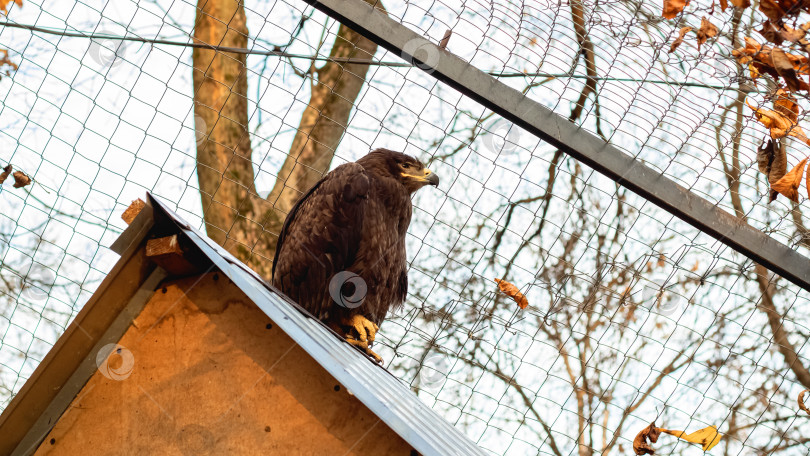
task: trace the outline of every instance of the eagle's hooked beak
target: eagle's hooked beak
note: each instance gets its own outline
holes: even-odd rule
[[[440,180],[438,176],[430,170],[425,167],[422,175],[416,175],[412,174],[402,173],[403,176],[411,178],[424,183],[438,187]]]
[[[428,169],[425,169],[426,174],[425,179],[429,185],[432,185],[438,187],[440,179],[439,179],[438,175],[437,175]]]

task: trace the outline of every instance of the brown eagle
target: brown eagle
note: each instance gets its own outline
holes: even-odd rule
[[[278,239],[272,274],[273,285],[379,363],[382,359],[369,348],[389,309],[395,310],[403,304],[407,294],[407,272],[405,238],[412,214],[411,194],[426,185],[438,186],[439,178],[416,159],[403,153],[377,148],[356,162],[343,164],[327,174],[298,201],[287,216]]]

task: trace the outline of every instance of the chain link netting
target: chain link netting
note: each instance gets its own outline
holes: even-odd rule
[[[663,427],[690,431],[715,425],[724,436],[714,454],[810,454],[810,418],[800,413],[795,400],[810,362],[807,293],[472,101],[394,53],[377,50],[330,167],[355,160],[378,146],[420,157],[442,178],[441,188],[418,191],[408,238],[410,292],[404,310],[385,321],[375,349],[397,377],[482,447],[496,454],[629,454],[636,434],[654,420]],[[119,214],[148,190],[173,205],[188,222],[204,230],[196,156],[210,129],[195,112],[192,77],[196,4],[181,1],[65,2],[27,1],[11,7],[0,40],[19,69],[0,81],[0,163],[29,174],[34,184],[21,188],[0,186],[0,408],[6,407],[118,258],[107,248],[126,226]],[[699,195],[807,255],[805,208],[782,197],[768,204],[768,181],[757,170],[757,148],[768,133],[744,104],[764,105],[773,88],[764,80],[753,82],[730,54],[745,36],[754,36],[759,12],[695,2],[677,20],[663,20],[658,3],[634,1],[531,1],[463,2],[411,0],[397,4],[384,2],[388,15],[436,43],[450,33],[446,49],[597,135]],[[316,65],[325,65],[340,24],[299,0],[273,0],[245,4],[248,31],[247,106],[256,191],[264,197],[273,189],[318,79]],[[689,38],[673,53],[668,52],[681,26],[699,27],[701,17],[708,16],[720,32],[698,48]],[[497,290],[496,277],[516,284],[530,301],[525,310]],[[699,447],[663,437],[656,446],[661,454],[697,454]],[[806,144],[785,139],[790,165],[807,155]]]

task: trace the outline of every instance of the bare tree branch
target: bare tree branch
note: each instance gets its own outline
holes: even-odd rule
[[[352,107],[364,83],[369,64],[328,62],[318,69],[310,68],[318,77],[313,81],[310,101],[303,114],[289,154],[279,173],[274,187],[266,201],[257,196],[248,123],[246,63],[244,54],[235,54],[198,48],[193,52],[196,128],[202,137],[197,146],[198,176],[207,232],[210,237],[265,277],[270,275],[277,237],[287,213],[302,194],[317,182],[330,165],[336,148],[345,131]],[[234,0],[199,0],[194,39],[212,45],[243,48],[247,46],[248,33],[243,3]],[[341,24],[329,57],[370,59],[376,51],[377,45]],[[381,10],[379,1],[367,0]]]

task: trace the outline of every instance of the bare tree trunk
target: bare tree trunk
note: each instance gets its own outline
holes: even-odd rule
[[[365,80],[369,65],[328,62],[316,70],[317,82],[313,83],[310,101],[302,117],[298,132],[268,200],[262,200],[256,193],[250,140],[248,127],[246,55],[195,49],[193,56],[193,73],[196,129],[205,135],[197,144],[198,177],[207,233],[214,240],[265,277],[269,278],[278,234],[286,215],[298,198],[316,182],[330,166],[335,151],[345,131],[351,110]],[[248,33],[243,3],[234,0],[199,0],[194,37],[196,41],[214,45],[247,48]],[[372,58],[377,49],[377,45],[341,24],[330,55],[336,57]],[[381,8],[379,2],[367,0]]]
[[[197,48],[193,52],[193,76],[195,108],[195,124],[198,134],[205,134],[204,138],[198,138],[197,150],[198,178],[207,233],[213,239],[244,260],[244,254],[238,240],[244,241],[250,218],[254,215],[254,199],[255,192],[251,145],[248,131],[246,58],[245,54],[235,54]],[[213,45],[243,48],[247,46],[248,33],[244,5],[234,0],[199,0],[195,25],[194,41]]]
[[[303,114],[289,153],[279,173],[275,185],[267,199],[275,208],[284,213],[288,212],[300,196],[319,180],[328,169],[338,145],[346,129],[352,107],[364,83],[369,66],[362,64],[343,64],[328,63],[317,70],[317,84],[312,87],[311,99]],[[342,24],[330,53],[330,57],[368,59],[372,58],[378,46]],[[383,5],[375,0],[365,0],[381,10]]]
[[[773,342],[780,353],[784,358],[785,362],[793,372],[799,382],[806,388],[810,388],[810,372],[801,362],[794,346],[788,339],[787,333],[782,323],[783,316],[777,309],[773,299],[775,292],[773,284],[769,278],[772,274],[763,266],[759,264],[755,264],[755,271],[756,277],[762,296],[758,308],[766,314],[773,336]]]

